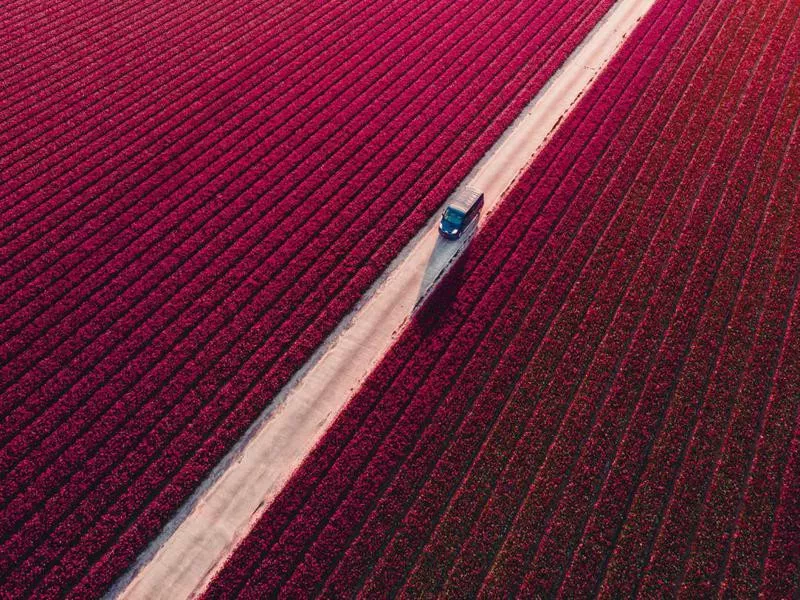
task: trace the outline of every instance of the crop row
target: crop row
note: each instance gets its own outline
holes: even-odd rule
[[[773,512],[780,531],[775,563],[787,560],[785,501],[776,509],[797,407],[781,388],[781,402],[770,392],[791,311],[797,283],[796,156],[798,7],[792,3],[700,1],[695,5],[659,1],[483,231],[463,259],[230,560],[207,592],[208,597],[263,597],[274,593],[343,595],[468,596],[476,593],[580,596],[675,592],[704,596],[723,585],[759,591]],[[528,231],[510,255],[506,240],[516,226],[506,210],[522,216]],[[788,585],[789,577],[767,568],[766,586]],[[763,492],[755,477],[770,481]],[[751,559],[743,544],[759,550]]]
[[[769,280],[761,278],[759,274],[758,278],[745,280],[737,298],[737,312],[729,323],[736,336],[723,338],[719,355],[715,354],[716,345],[702,349],[706,361],[703,367],[697,344],[691,351],[684,377],[678,382],[677,397],[685,398],[689,406],[674,403],[670,408],[661,434],[662,438],[653,450],[649,450],[649,461],[633,502],[623,481],[612,475],[605,485],[606,490],[594,509],[594,513],[584,533],[584,540],[575,563],[588,563],[572,577],[574,586],[586,577],[587,569],[598,569],[608,555],[599,552],[600,547],[610,552],[609,545],[616,544],[608,569],[606,586],[616,590],[635,584],[626,565],[635,564],[642,568],[656,524],[649,515],[660,514],[672,485],[669,478],[673,469],[682,468],[680,448],[691,431],[691,420],[705,384],[707,398],[714,398],[713,394],[720,394],[720,404],[737,391],[736,379],[744,365],[739,363],[746,358],[755,322],[743,321],[739,310],[758,310]],[[780,241],[780,228],[785,226],[785,213],[781,219],[766,221],[761,230],[760,244],[765,244],[764,233],[770,230],[776,237],[766,243],[775,245]],[[753,255],[768,272],[775,258],[776,248],[762,245]],[[716,355],[720,375],[725,370],[731,379],[709,388],[710,369]],[[709,322],[710,316],[705,316],[698,329],[708,335],[715,331],[719,335],[723,329]],[[736,289],[723,289],[718,283],[709,302],[725,302],[723,294],[732,294]],[[621,534],[620,530],[622,514],[618,512],[631,505]],[[681,528],[682,535],[688,533],[688,519]],[[782,332],[770,331],[778,340]],[[782,155],[772,156],[777,164]],[[728,279],[729,285],[736,285],[735,279]],[[742,260],[744,251],[740,251],[738,258]]]
[[[224,231],[225,235],[224,240],[220,240],[217,245],[229,251],[225,256],[226,260],[212,263],[216,268],[229,268],[235,270],[235,274],[239,276],[239,271],[244,271],[251,274],[256,283],[270,281],[270,278],[275,276],[275,269],[281,266],[281,263],[276,260],[276,265],[271,264],[264,267],[264,272],[253,273],[254,266],[249,261],[253,261],[255,257],[250,258],[248,262],[243,261],[242,255],[247,256],[259,239],[255,234],[256,232],[263,237],[266,231],[269,235],[273,233],[277,224],[269,221],[263,222],[256,221],[256,225],[263,225],[264,229],[261,231],[254,227],[250,227],[245,216],[254,216],[249,213],[245,215],[240,214],[239,218],[234,224],[235,226],[229,230],[224,229],[225,221],[221,222],[214,220],[205,223],[207,231],[205,232],[206,236],[212,236],[215,229]],[[142,285],[138,289],[127,291],[131,299],[124,299],[116,298],[117,305],[122,305],[116,310],[121,311],[125,308],[130,307],[130,303],[147,294],[147,301],[154,303],[155,307],[161,304],[170,296],[160,296],[152,293],[152,286],[151,281],[156,282],[162,281],[164,277],[164,273],[155,268],[146,269],[147,264],[143,265],[137,263],[137,269],[133,271],[129,270],[124,273],[130,278],[145,277],[145,281],[138,281]],[[196,286],[186,290],[183,296],[176,297],[172,296],[173,301],[177,303],[184,300],[185,295],[196,295],[201,291],[207,289],[209,278],[216,276],[215,270],[209,270],[205,275],[205,279],[198,280],[191,277],[196,273],[194,263],[179,263],[180,272],[185,278],[180,281],[180,283],[191,282]],[[216,241],[216,237],[206,237],[204,236],[199,239],[192,240],[192,244],[186,249],[184,245],[178,249],[178,253],[196,251],[200,244]],[[81,294],[86,291],[92,291],[91,287],[79,286],[69,291],[76,304],[80,303],[82,299],[86,298]],[[260,241],[264,244],[258,248],[268,252],[276,252],[279,248],[280,237],[275,243],[270,239]],[[235,206],[220,204],[229,212],[225,214],[230,218],[230,214],[237,214],[239,207],[238,201]],[[204,261],[208,261],[211,256],[213,261],[216,256],[207,246],[202,249],[207,251],[202,257]],[[165,265],[169,268],[164,270],[168,273],[174,273],[179,266],[173,259],[173,264]],[[157,228],[150,227],[151,223],[146,223],[148,230],[148,235],[156,235],[160,233]],[[147,252],[150,248],[146,246],[142,248],[136,245],[131,249],[135,254],[142,251]],[[106,311],[107,319],[117,318],[120,313]],[[99,286],[99,293],[108,294],[109,285]],[[209,302],[217,305],[219,296],[218,295],[209,296]],[[58,318],[63,316],[55,313],[52,318],[53,322],[58,322]],[[239,260],[244,262],[241,266],[241,270],[236,268],[240,265],[236,265],[235,260]],[[232,252],[231,242],[235,239],[235,248],[238,252]],[[140,315],[136,311],[128,317],[132,319]],[[131,260],[127,257],[121,258],[117,255],[113,259],[121,261],[124,259]],[[101,331],[105,330],[103,325],[98,324],[96,327]],[[202,261],[198,267],[205,267],[209,264]],[[240,275],[239,279],[233,279],[232,284],[237,283],[242,280]],[[289,225],[300,226],[301,221],[298,223],[290,222]],[[67,303],[60,301],[58,307],[62,307]],[[165,294],[174,293],[174,290],[166,290]],[[169,250],[174,252],[171,246],[164,244]],[[102,306],[103,297],[101,296],[98,303]],[[297,217],[309,217],[305,214],[301,214]],[[21,313],[17,312],[14,317],[18,317]],[[31,352],[25,356],[36,355]],[[168,222],[166,231],[170,231]],[[26,402],[26,406],[30,406],[31,402]],[[73,333],[70,329],[66,335]],[[207,216],[201,214],[200,219]],[[267,270],[267,266],[275,268]],[[230,293],[232,290],[228,288],[226,291]],[[196,224],[194,218],[192,224]],[[42,325],[45,326],[50,323],[46,323]],[[63,325],[63,320],[59,323]],[[132,321],[137,324],[140,322]],[[56,340],[61,341],[58,337]],[[204,222],[201,220],[196,222]],[[15,425],[20,426],[16,422]],[[181,304],[178,306],[185,306]]]
[[[29,408],[30,404],[31,403],[26,403],[26,408]]]
[[[566,0],[556,3],[380,2],[355,19],[357,2],[337,3],[328,14],[308,3],[295,12],[289,4],[254,7],[241,0],[224,9],[200,1],[179,15],[153,3],[136,3],[154,20],[105,46],[76,43],[63,23],[51,24],[65,55],[59,59],[39,42],[2,65],[11,71],[9,93],[34,97],[29,106],[8,114],[4,155],[0,326],[4,420],[0,426],[2,577],[11,594],[96,596],[127,565],[454,187],[611,4]],[[100,36],[139,21],[136,8],[104,13],[97,5],[80,24],[87,35]]]

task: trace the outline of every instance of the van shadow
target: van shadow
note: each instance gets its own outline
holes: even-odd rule
[[[477,229],[474,222],[458,240],[448,240],[439,236],[429,258],[417,295],[417,319],[427,328],[436,328],[442,315],[453,309],[457,295],[466,278],[466,259],[470,252],[470,242],[474,236]]]

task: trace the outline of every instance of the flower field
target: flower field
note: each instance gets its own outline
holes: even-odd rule
[[[659,0],[473,241],[467,251],[211,584],[207,598],[308,597],[591,597],[793,597],[798,594],[797,521],[800,378],[800,146],[800,3],[790,0]]]
[[[0,588],[7,597],[99,596],[130,563],[456,186],[611,6],[613,0],[307,1],[218,0],[89,2],[10,0],[0,7],[0,121],[0,535]]]

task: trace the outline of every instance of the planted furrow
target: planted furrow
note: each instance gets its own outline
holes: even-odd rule
[[[163,274],[159,274],[158,271],[151,270],[147,274],[147,279],[143,281],[137,282],[137,286],[142,284],[142,287],[135,287],[127,293],[114,299],[118,306],[127,297],[132,298],[128,302],[135,302],[140,299],[147,299],[141,310],[146,310],[149,305],[161,306],[164,301],[163,297],[153,294],[151,289],[146,288],[143,284],[157,276],[163,277]],[[223,236],[219,236],[229,245],[235,242],[234,249],[244,246],[247,251],[251,251],[255,242],[251,236],[241,234],[249,232],[256,233],[263,230],[251,227],[247,230],[235,230],[228,235]],[[172,297],[170,308],[174,309],[178,306],[185,306],[185,304],[177,304],[180,302],[184,302],[181,297],[190,298],[197,295],[197,290],[190,290],[183,291],[181,295]],[[269,281],[270,274],[258,275],[252,271],[254,267],[252,263],[254,257],[250,259],[250,264],[246,263],[242,266],[246,268],[245,272],[250,274],[253,277],[263,278],[262,281]],[[112,312],[104,320],[99,323],[93,323],[94,327],[104,331],[108,321],[120,318],[117,314]],[[140,313],[135,312],[128,308],[127,318],[133,323]],[[170,285],[167,289],[168,292],[175,289],[177,281],[173,278],[169,280]],[[236,269],[229,272],[228,277],[232,278],[238,275],[239,271],[245,269]],[[233,253],[231,260],[241,260],[241,254]],[[184,264],[182,271],[191,275],[194,272],[188,269]],[[222,287],[221,294],[230,294],[231,290]],[[104,294],[108,294],[108,286],[106,285],[100,289]],[[202,280],[198,281],[194,280],[195,285],[208,285]],[[135,281],[136,273],[131,273],[129,280]],[[213,251],[214,247],[202,249],[206,253]],[[251,224],[242,218],[241,222],[247,227]],[[217,264],[217,268],[224,266],[237,266],[235,262],[231,265],[221,265]],[[123,303],[118,310],[124,310],[126,305]],[[170,266],[173,270],[177,268],[174,262]],[[215,301],[213,295],[210,300],[211,306]],[[206,278],[214,273],[206,271]],[[266,266],[271,266],[276,260],[266,264]],[[143,324],[139,322],[133,327],[139,327]],[[264,247],[262,242],[261,248],[270,249],[270,246]],[[81,359],[80,362],[84,363],[86,359]],[[31,405],[29,400],[25,406]],[[212,221],[211,232],[214,230]],[[80,299],[80,294],[76,296]],[[183,327],[186,326],[184,321]],[[31,393],[27,391],[23,393]],[[234,279],[234,282],[238,281]],[[208,295],[206,291],[205,295]],[[202,241],[196,243],[201,243]]]
[[[713,431],[713,417],[705,420],[701,410],[701,426],[711,428],[698,431],[694,437],[685,457],[681,457],[685,463],[694,464],[697,470],[693,473],[683,470],[681,479],[676,482],[672,501],[672,508],[667,508],[667,512],[660,524],[660,531],[655,541],[647,574],[642,583],[642,590],[650,590],[652,585],[669,587],[674,584],[680,569],[678,562],[683,556],[687,536],[682,536],[678,539],[666,535],[674,527],[676,518],[682,520],[691,518],[691,511],[696,509],[692,498],[699,490],[685,488],[687,478],[700,477],[710,466],[713,456],[697,454],[705,443],[697,435],[710,435]],[[674,512],[678,503],[682,507],[679,509],[680,517]]]
[[[639,433],[633,435],[629,432],[623,440],[616,459],[614,461],[606,488],[611,494],[602,500],[598,500],[598,504],[592,508],[600,515],[607,515],[610,520],[606,525],[608,535],[612,534],[617,516],[624,515],[624,508],[620,506],[629,495],[628,488],[635,479],[637,471],[635,465],[643,465],[646,461],[641,458],[635,461],[628,457],[637,456],[637,452],[646,451],[646,444],[647,436]],[[647,427],[653,429],[653,423],[659,423],[642,408],[646,402],[634,412],[631,427],[643,419],[647,423]],[[710,298],[709,303],[714,306],[723,306],[724,302],[718,295]],[[703,321],[700,325],[701,330],[711,332],[715,330],[711,322]],[[597,542],[588,539],[586,543],[594,552],[602,546]],[[565,492],[565,497],[578,497],[578,493],[573,490]],[[688,389],[694,389],[701,388],[702,382],[695,381]],[[675,393],[677,397],[682,397],[687,394],[679,387]],[[624,460],[631,460],[634,464],[629,467],[624,467]],[[724,274],[728,263],[723,263],[719,271]],[[688,362],[691,366],[698,363],[690,356]],[[596,455],[596,451],[588,450],[587,456]],[[706,355],[713,356],[713,350]],[[633,441],[640,446],[632,446]],[[577,581],[585,581],[579,577]],[[557,559],[553,562],[558,565]],[[586,473],[586,468],[581,470]],[[729,244],[733,247],[733,241]]]
[[[761,394],[748,398],[740,396],[732,404],[732,411],[728,418],[729,424],[724,445],[718,449],[718,458],[712,479],[706,486],[706,493],[702,502],[703,510],[698,521],[698,528],[693,540],[680,589],[682,594],[695,594],[706,589],[717,589],[722,575],[720,562],[727,550],[733,527],[739,512],[731,508],[738,506],[738,497],[745,483],[744,479],[749,469],[756,440],[762,434],[766,416],[764,402],[759,402]],[[793,415],[797,407],[797,398],[787,398],[783,409],[787,416]],[[779,443],[780,437],[777,431],[771,431],[770,440]],[[708,394],[719,393],[720,383]],[[787,301],[784,311],[788,311],[792,303]],[[791,293],[788,298],[791,302]]]

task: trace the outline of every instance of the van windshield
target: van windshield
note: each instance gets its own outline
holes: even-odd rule
[[[444,214],[444,220],[454,225],[459,226],[462,224],[464,217],[464,213],[458,210],[451,207],[447,207]]]

